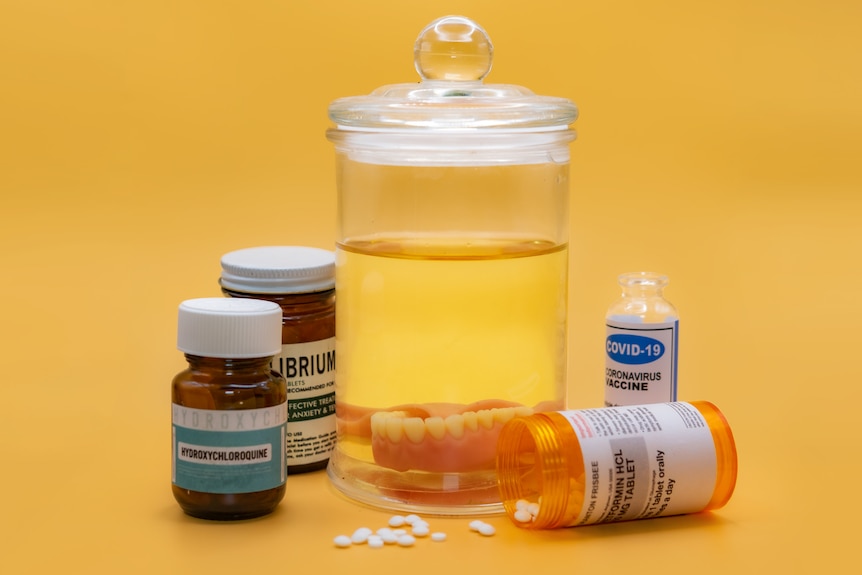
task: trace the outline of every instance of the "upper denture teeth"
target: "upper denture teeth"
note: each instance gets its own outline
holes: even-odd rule
[[[425,426],[429,435],[436,439],[443,439],[446,433],[446,424],[442,418],[437,416],[436,416],[425,419]]]
[[[445,420],[446,429],[451,436],[456,439],[460,439],[464,434],[464,417],[461,415],[455,414],[448,416]]]
[[[388,415],[384,412],[376,412],[371,415],[370,422],[372,433],[372,435],[376,435],[385,434],[385,419]]]
[[[400,418],[394,417],[385,419],[385,423],[386,435],[390,441],[397,442],[401,440],[404,431],[404,427]]]
[[[503,424],[515,417],[515,409],[511,408],[505,408],[501,409],[491,409],[494,421],[498,423]]]
[[[477,417],[479,422],[483,427],[487,429],[491,429],[494,425],[494,416],[491,410],[479,410],[477,413]]]
[[[411,442],[416,443],[421,443],[425,437],[426,427],[421,418],[415,417],[403,419],[402,422],[404,433]]]
[[[464,420],[464,424],[466,429],[470,431],[477,431],[479,425],[477,413],[474,411],[468,411],[461,414]]]
[[[462,438],[466,432],[475,432],[482,428],[490,430],[497,424],[503,424],[515,417],[524,417],[532,414],[534,409],[524,406],[484,409],[476,411],[468,411],[461,414],[452,414],[444,419],[438,416],[423,419],[419,417],[407,417],[408,413],[404,411],[379,411],[371,415],[371,427],[373,435],[382,436],[392,442],[400,442],[404,436],[413,443],[421,443],[427,435],[439,440],[444,438],[447,434],[456,439]]]

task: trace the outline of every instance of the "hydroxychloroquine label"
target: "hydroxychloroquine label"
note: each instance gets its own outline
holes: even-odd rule
[[[678,350],[679,324],[678,320],[660,323],[640,323],[613,321],[609,319],[606,323],[605,406],[635,405],[677,401]]]
[[[180,488],[207,493],[248,493],[272,489],[284,485],[286,478],[286,442],[287,403],[272,407],[244,410],[210,410],[190,408],[176,404],[172,404],[172,482]]]

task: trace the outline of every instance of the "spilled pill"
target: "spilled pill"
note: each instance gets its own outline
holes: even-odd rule
[[[396,544],[402,547],[410,547],[415,545],[418,538],[424,538],[430,536],[431,541],[442,542],[447,540],[447,534],[439,531],[431,532],[429,523],[417,515],[412,514],[405,516],[392,516],[388,521],[388,526],[380,527],[375,531],[367,527],[361,527],[355,530],[351,536],[345,535],[338,535],[332,540],[335,546],[341,548],[366,544],[369,548],[378,549],[388,545]],[[494,534],[494,527],[480,520],[476,520],[470,523],[470,529],[486,535]]]
[[[493,526],[480,520],[471,521],[469,525],[470,529],[479,533],[484,536],[489,536],[494,535],[496,531]]]
[[[372,530],[366,527],[361,527],[354,532],[351,538],[352,542],[356,544],[362,544],[366,542],[368,538],[373,532]]]
[[[405,534],[398,537],[397,544],[403,547],[409,547],[415,544],[415,538],[411,535]]]

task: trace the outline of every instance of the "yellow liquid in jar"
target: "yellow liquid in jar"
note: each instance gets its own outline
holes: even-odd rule
[[[442,402],[466,404],[489,399],[501,399],[532,407],[547,401],[562,401],[565,395],[568,246],[528,240],[407,239],[387,241],[353,241],[336,247],[336,284],[338,303],[336,307],[337,399],[341,403],[381,410],[401,404]]]

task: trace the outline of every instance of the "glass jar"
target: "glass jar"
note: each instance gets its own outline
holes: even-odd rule
[[[335,126],[326,133],[335,148],[339,207],[336,251],[337,413],[338,440],[327,471],[336,488],[351,498],[379,507],[447,515],[496,513],[502,511],[494,473],[494,449],[501,426],[511,417],[565,407],[569,200],[569,144],[576,135],[569,127],[578,111],[568,99],[537,96],[523,87],[482,83],[491,66],[493,47],[484,29],[468,19],[451,15],[428,24],[415,42],[414,59],[421,83],[384,86],[369,95],[335,100],[328,111]]]

